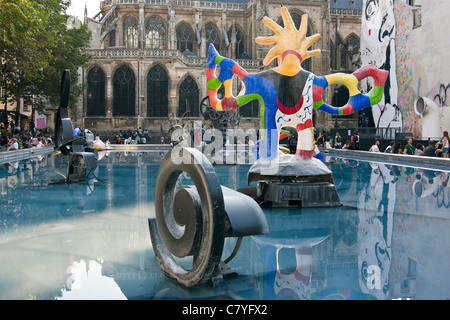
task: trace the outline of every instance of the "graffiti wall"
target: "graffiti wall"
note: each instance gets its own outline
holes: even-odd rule
[[[397,31],[396,40],[396,50],[398,93],[398,104],[403,116],[403,132],[411,132],[416,136],[424,139],[442,136],[442,132],[450,130],[450,109],[448,105],[447,93],[449,88],[450,78],[448,71],[442,63],[450,58],[448,51],[448,43],[442,30],[448,30],[445,26],[450,27],[446,13],[450,8],[449,3],[430,0],[423,3],[416,15],[414,10],[418,9],[398,1],[394,1],[394,10]],[[431,112],[418,113],[415,109],[415,104],[419,97],[425,97],[431,100],[428,110],[435,109]],[[433,136],[429,135],[431,126],[438,132]]]
[[[389,76],[384,88],[384,97],[381,102],[376,105],[372,106],[372,110],[374,125],[378,128],[402,128],[402,115],[397,105],[398,95],[398,89],[396,75],[396,67],[395,40],[396,30],[393,1],[384,1],[364,0],[363,3],[361,33],[361,59],[362,65],[372,64],[381,69],[389,71]],[[362,89],[366,92],[374,85],[368,81]]]
[[[411,132],[416,139],[438,138],[445,131],[450,131],[450,110],[447,97],[450,92],[450,76],[443,62],[450,60],[450,50],[442,30],[449,30],[450,22],[445,13],[450,11],[450,2],[441,2],[437,0],[423,1],[421,7],[413,7],[408,5],[401,0],[389,1],[364,0],[361,33],[361,57],[362,65],[371,63],[390,72],[390,76],[385,87],[385,98],[377,105],[372,107],[373,118],[376,127],[399,127],[404,132]],[[435,102],[433,120],[429,120],[429,113],[418,113],[415,109],[416,101],[421,97],[425,97]],[[440,133],[432,137],[424,133],[431,126]]]
[[[413,13],[411,7],[396,1],[394,4],[394,11],[396,22],[397,33],[396,40],[396,60],[397,66],[396,71],[398,86],[398,106],[402,113],[403,127],[403,131],[413,133],[414,137],[421,137],[422,135],[420,116],[415,113],[414,108],[414,103],[417,98],[417,93],[414,86],[413,57],[412,59],[413,47],[413,41],[411,41],[413,26]]]

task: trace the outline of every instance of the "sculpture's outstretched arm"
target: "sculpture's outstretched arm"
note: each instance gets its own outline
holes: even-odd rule
[[[206,75],[207,73],[207,84],[210,106],[217,111],[223,111],[235,109],[246,104],[252,100],[257,99],[263,102],[261,96],[257,94],[249,94],[236,97],[232,96],[232,81],[233,75],[237,75],[244,84],[244,79],[250,74],[233,60],[220,56],[212,44],[210,44],[208,54]],[[225,90],[225,97],[220,100],[217,96],[217,91],[223,83]],[[216,77],[216,66],[220,65],[220,73],[218,77]]]
[[[353,74],[348,74],[338,73],[325,76],[315,76],[314,83],[314,110],[321,110],[334,115],[345,115],[353,113],[376,104],[382,100],[384,89],[384,85],[388,76],[389,72],[385,70],[381,70],[372,65],[367,65],[355,71]],[[323,91],[330,85],[340,83],[346,86],[349,90],[350,97],[348,103],[342,107],[334,107],[323,102],[322,95]],[[368,94],[362,94],[357,87],[358,83],[369,76],[374,79],[374,86]]]

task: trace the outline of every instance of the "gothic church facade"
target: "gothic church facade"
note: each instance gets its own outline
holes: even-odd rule
[[[323,54],[303,62],[302,67],[316,74],[322,75],[338,72],[351,72],[358,67],[358,51],[360,34],[362,0],[301,0],[291,1],[255,0],[220,0],[214,1],[184,0],[106,0],[101,2],[99,13],[90,19],[86,13],[84,21],[92,32],[93,37],[88,51],[93,57],[90,65],[82,70],[81,75],[87,87],[77,106],[70,113],[77,127],[91,129],[100,135],[109,136],[120,130],[135,130],[140,127],[155,133],[164,132],[167,119],[176,117],[186,122],[203,120],[199,105],[207,95],[205,70],[208,44],[212,42],[221,55],[235,60],[250,73],[256,73],[273,66],[263,66],[262,62],[270,47],[258,45],[254,42],[255,37],[270,35],[272,31],[261,22],[265,15],[281,24],[280,7],[287,6],[298,28],[303,13],[308,15],[308,34],[320,33],[322,37],[312,49],[321,49]],[[239,110],[240,120],[239,129],[259,128],[260,112],[258,104],[248,104]],[[327,114],[317,113],[314,118],[316,128],[326,128],[334,125],[336,119]],[[341,96],[337,89],[328,89],[324,98],[334,105]],[[357,115],[338,120],[341,126],[356,126]],[[237,96],[240,81],[233,81]]]

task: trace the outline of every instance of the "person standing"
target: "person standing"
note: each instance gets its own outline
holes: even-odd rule
[[[413,141],[412,138],[409,138],[407,142],[407,144],[404,149],[404,154],[407,155],[414,155],[415,151],[415,147],[412,144]]]
[[[336,132],[335,139],[335,144],[334,144],[336,149],[341,149],[342,147],[342,139],[339,132]]]
[[[443,158],[449,158],[449,136],[448,131],[444,131],[443,134],[444,135],[443,137],[442,152]]]
[[[323,131],[322,130],[319,134],[318,138],[317,139],[317,144],[319,147],[323,147],[325,140],[325,136]]]
[[[298,143],[297,137],[291,134],[289,139],[288,142],[288,147],[290,151],[290,154],[295,154],[297,149],[297,141]]]
[[[354,146],[356,150],[359,150],[359,136],[358,132],[355,131],[352,136],[351,139],[352,142],[354,142]]]

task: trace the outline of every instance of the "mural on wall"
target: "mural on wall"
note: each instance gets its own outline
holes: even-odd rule
[[[415,101],[414,106],[414,110],[417,115],[421,117],[422,139],[430,139],[438,141],[442,141],[444,131],[449,131],[450,127],[450,108],[448,108],[447,99],[447,93],[450,87],[450,84],[445,85],[441,83],[438,83],[432,87],[425,96],[418,95],[418,97]],[[419,85],[421,79],[419,77]]]
[[[414,36],[423,36],[420,28],[413,36],[414,14],[413,7],[397,1],[394,4],[394,12],[396,24],[396,36],[395,49],[396,53],[398,92],[398,105],[403,117],[402,121],[403,132],[409,132],[419,139],[432,139],[439,140],[442,136],[442,132],[450,129],[450,108],[448,108],[448,102],[447,95],[450,94],[450,84],[446,81],[439,79],[435,79],[436,75],[428,75],[422,64],[413,57],[415,45],[421,39],[414,39]],[[423,103],[422,110],[417,110],[417,102]],[[432,86],[428,85],[428,78],[432,79]]]
[[[402,128],[402,115],[398,106],[398,89],[396,75],[396,63],[395,40],[396,30],[393,4],[393,0],[385,1],[363,0],[363,12],[361,30],[361,61],[363,66],[370,64],[374,65],[380,69],[389,71],[389,75],[384,88],[384,95],[382,100],[377,104],[372,106],[372,113],[375,127],[380,128]],[[374,85],[369,81],[362,84],[367,87],[362,91],[366,92]]]
[[[413,64],[411,54],[413,51],[411,37],[413,22],[413,14],[411,7],[397,1],[394,3],[394,11],[396,22],[397,33],[395,47],[396,54],[398,91],[398,106],[400,109],[403,116],[402,121],[403,131],[412,133],[416,137],[422,137],[422,132],[420,124],[420,118],[415,112],[413,107],[417,94],[414,88],[414,75],[412,67]]]

